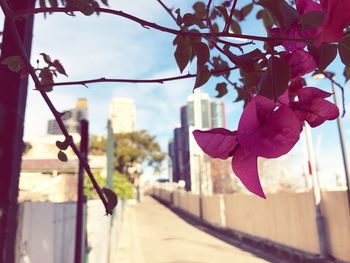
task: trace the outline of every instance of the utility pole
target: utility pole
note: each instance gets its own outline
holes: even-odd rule
[[[76,227],[75,250],[75,263],[82,263],[84,258],[85,233],[84,222],[84,205],[85,201],[84,190],[84,170],[83,166],[80,161],[79,166],[78,176],[77,199],[77,208]],[[80,145],[80,152],[83,158],[87,161],[88,159],[88,121],[83,119],[80,123],[80,132],[81,136]]]
[[[1,170],[0,181],[0,262],[15,262],[15,248],[17,221],[17,203],[19,179],[21,164],[21,159],[24,145],[23,142],[24,118],[26,104],[28,77],[22,77],[20,72],[15,73],[10,71],[5,65],[0,65],[0,81],[1,85],[0,100],[0,166]],[[0,62],[10,56],[15,56],[19,54],[17,45],[14,40],[14,35],[10,27],[11,20],[6,19],[4,26]],[[16,26],[28,57],[30,57],[32,40],[32,32],[34,16],[30,15],[16,21]],[[8,4],[12,10],[29,9],[35,8],[35,0],[9,0]]]
[[[316,163],[316,160],[313,148],[312,140],[311,135],[311,129],[309,125],[305,121],[304,127],[308,156],[313,185],[313,192],[315,204],[316,219],[316,223],[319,243],[320,253],[322,257],[328,257],[328,248],[324,217],[321,210],[321,192],[318,174]]]

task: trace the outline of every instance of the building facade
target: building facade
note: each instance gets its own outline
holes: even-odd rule
[[[65,111],[62,117],[63,122],[66,128],[69,133],[80,133],[80,121],[84,119],[87,120],[88,118],[88,103],[87,99],[83,98],[81,98],[77,100],[75,108]],[[62,134],[57,122],[55,119],[52,119],[48,121],[48,126],[47,133],[50,135],[57,135]]]
[[[133,100],[129,98],[113,98],[110,109],[110,113],[109,118],[111,120],[112,128],[114,133],[127,133],[135,131],[136,121],[136,109],[135,104]]]
[[[185,181],[185,190],[193,192],[197,194],[210,194],[217,188],[215,180],[222,180],[221,176],[227,176],[227,169],[219,169],[223,172],[218,177],[216,167],[211,158],[206,155],[198,146],[192,134],[195,129],[202,129],[202,130],[226,126],[225,114],[225,110],[223,102],[211,99],[208,94],[196,90],[193,95],[189,96],[186,105],[180,108],[180,112],[181,126],[174,129],[173,150],[169,155],[172,161],[172,181],[177,183],[180,179]]]

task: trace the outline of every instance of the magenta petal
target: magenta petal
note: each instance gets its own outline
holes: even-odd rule
[[[266,197],[261,186],[258,174],[257,163],[257,156],[253,155],[239,146],[234,155],[232,162],[232,168],[237,177],[238,177],[246,188],[251,192],[263,198],[267,198]]]
[[[236,139],[236,131],[233,132],[223,128],[217,128],[206,131],[197,130],[193,131],[193,134],[197,143],[203,151],[211,157],[214,158],[226,159],[233,154],[232,152],[237,144]]]
[[[294,78],[302,76],[315,70],[317,66],[315,61],[311,55],[307,52],[301,49],[299,49],[285,56],[284,58],[288,63],[291,67],[291,78]]]
[[[303,121],[304,120],[308,122],[312,128],[318,126],[327,120],[332,120],[336,119],[339,115],[339,110],[336,105],[324,99],[332,95],[332,94],[316,88],[310,87],[299,90],[298,95],[299,101],[291,103],[291,104],[295,110],[296,115]]]
[[[333,93],[326,92],[320,89],[312,87],[306,87],[302,89],[299,89],[297,93],[300,102],[301,101],[309,101],[315,98],[326,98],[331,96],[332,94]]]
[[[237,140],[239,144],[254,155],[269,158],[276,158],[290,151],[298,140],[300,133],[302,124],[289,107],[282,105],[280,106],[272,101],[262,96],[257,96],[249,102],[245,108],[240,120],[237,135]]]

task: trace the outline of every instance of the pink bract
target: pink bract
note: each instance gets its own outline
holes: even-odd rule
[[[247,104],[241,117],[237,133],[237,140],[239,144],[254,155],[269,158],[276,158],[290,151],[298,140],[301,128],[300,122],[293,112],[289,107],[275,103],[269,99],[258,95]]]
[[[226,159],[230,156],[232,156],[232,152],[237,144],[236,139],[236,131],[233,132],[223,128],[217,128],[210,130],[206,131],[196,130],[192,132],[197,143],[203,151],[211,157],[214,158]]]
[[[291,102],[291,106],[295,109],[295,114],[299,118],[301,122],[307,121],[312,128],[318,126],[327,120],[332,120],[336,119],[339,115],[339,110],[336,105],[324,99],[333,94],[326,92],[319,89],[311,87],[307,87],[300,90],[297,95],[299,100],[296,102]]]
[[[232,169],[243,184],[249,191],[263,198],[267,198],[266,197],[261,186],[258,174],[257,163],[257,157],[244,149],[244,148],[239,146],[232,160]]]
[[[322,8],[326,14],[325,21],[322,32],[320,36],[316,41],[316,44],[319,44],[323,42],[333,42],[341,39],[343,35],[343,31],[344,27],[350,24],[350,1],[346,0],[321,0],[321,4]]]

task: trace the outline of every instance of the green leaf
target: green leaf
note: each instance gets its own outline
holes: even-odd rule
[[[47,63],[50,67],[52,64],[52,62],[50,56],[44,53],[40,53],[40,54],[43,58],[46,64]]]
[[[181,37],[183,36],[178,36],[174,39],[173,43],[177,46],[174,54],[175,58],[176,61],[181,73],[182,73],[185,68],[191,59],[192,55],[192,49],[191,42],[186,38]]]
[[[248,4],[242,8],[239,12],[240,12],[240,16],[242,20],[252,11],[253,7],[253,3],[249,3],[251,4]]]
[[[287,90],[289,81],[290,80],[291,70],[290,66],[284,59],[272,56],[268,59],[268,67],[266,71],[259,84],[259,95],[261,95],[271,99],[275,99],[281,95]]]
[[[242,33],[241,28],[238,22],[232,19],[230,25],[231,31],[236,34],[240,34]]]
[[[272,18],[271,15],[265,10],[263,9],[259,11],[258,12],[256,15],[257,20],[258,19],[262,19],[263,21],[263,23],[266,29],[270,28],[272,27],[274,23]]]
[[[283,0],[259,0],[258,4],[262,6],[267,10],[268,10],[273,17],[274,19],[274,23],[278,25],[279,26],[287,26],[298,20],[300,16],[298,12],[291,6],[286,2]]]
[[[180,9],[176,9],[175,12],[177,15],[176,20],[176,24],[179,26],[181,26],[182,22],[183,24],[183,19],[180,13]]]
[[[324,19],[325,17],[324,12],[320,11],[313,11],[306,13],[301,16],[300,21],[302,25],[303,30],[306,30],[316,28],[322,26],[324,23]]]
[[[205,18],[207,13],[205,4],[202,2],[199,1],[197,2],[193,5],[193,8],[195,11],[196,16],[203,19],[204,18]]]
[[[317,64],[318,70],[322,71],[326,69],[329,64],[334,60],[337,54],[337,44],[323,43],[317,47],[315,46],[308,46],[309,51],[313,57]]]
[[[183,23],[188,27],[189,27],[193,25],[197,25],[197,26],[202,29],[207,27],[206,26],[201,19],[194,15],[190,13],[186,13],[183,17]]]
[[[116,194],[111,190],[107,188],[103,187],[102,190],[102,191],[105,196],[107,200],[107,209],[106,213],[112,215],[113,213],[114,208],[117,206],[118,202],[118,198]]]
[[[206,62],[209,61],[210,56],[210,52],[208,47],[205,43],[201,42],[198,42],[194,44],[193,47],[196,53],[197,59],[197,67],[199,68],[203,67]]]
[[[68,157],[67,156],[64,152],[60,150],[61,151],[59,151],[57,156],[59,160],[63,162],[67,162],[68,161]]]
[[[219,83],[217,83],[216,87],[216,91],[218,91],[218,94],[215,96],[218,98],[220,98],[227,94],[228,90],[227,89],[227,83],[223,82]]]
[[[199,71],[197,68],[197,75],[195,83],[193,90],[205,84],[210,78],[211,74],[208,68],[208,66],[204,65],[206,66],[202,67]]]
[[[227,10],[224,6],[216,6],[215,8],[219,11],[224,18],[226,24],[227,22],[228,24],[229,18],[229,16]]]
[[[59,60],[54,60],[52,64],[52,66],[56,68],[57,72],[66,76],[68,76],[65,71],[64,67],[62,65]]]
[[[108,4],[108,0],[101,0],[101,1],[104,5],[109,6]]]
[[[21,70],[23,62],[20,56],[11,56],[6,58],[0,63],[7,66],[11,71],[15,72],[19,72]]]
[[[350,35],[346,35],[346,36],[342,38],[339,42],[338,48],[340,57],[343,64],[349,67],[350,67]]]
[[[343,73],[343,75],[345,78],[345,84],[350,78],[350,67],[345,66]]]
[[[90,4],[88,0],[74,0],[72,3],[72,7],[76,7],[82,13],[87,16],[89,16],[93,14],[95,10],[94,6]]]
[[[56,146],[61,150],[66,150],[73,141],[73,137],[71,136],[67,137],[63,142],[59,141],[56,141]]]
[[[58,7],[58,1],[56,0],[49,0],[50,6],[54,8]]]
[[[234,102],[244,101],[242,102],[244,102],[244,106],[248,103],[251,97],[250,94],[249,94],[244,86],[242,87],[238,87],[235,82],[235,84],[234,87],[237,92],[237,97]]]

